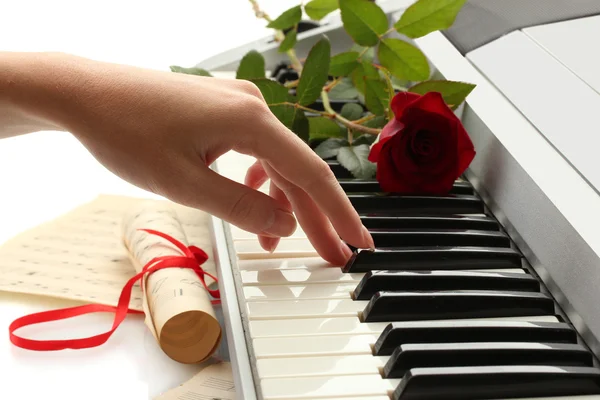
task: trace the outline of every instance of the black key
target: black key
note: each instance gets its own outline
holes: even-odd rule
[[[392,399],[397,400],[477,400],[584,395],[600,394],[600,369],[589,367],[525,366],[487,366],[481,367],[416,368],[409,371],[403,378],[394,392]]]
[[[327,163],[337,179],[354,179],[354,177],[351,172],[341,165],[338,161],[328,160],[327,159]]]
[[[479,291],[442,291],[438,292],[377,292],[367,304],[363,312],[363,322],[381,322],[427,320],[482,318],[554,315],[554,300],[545,293],[535,292]]]
[[[543,365],[592,367],[593,363],[592,354],[584,347],[578,344],[534,343],[536,342],[481,342],[477,343],[433,343],[423,344],[419,343],[407,344],[397,347],[384,367],[382,376],[389,379],[396,378],[402,378],[411,368],[446,367],[507,365]]]
[[[344,179],[338,179],[339,184],[346,193],[359,192],[383,192],[377,180]],[[475,195],[473,186],[468,181],[456,181],[450,191],[451,194]]]
[[[361,216],[361,221],[367,229],[454,229],[475,230],[496,231],[500,230],[500,226],[498,222],[492,218],[480,216]]]
[[[391,355],[395,348],[402,344],[413,343],[448,343],[471,342],[500,342],[507,341],[561,343],[577,343],[577,333],[569,324],[558,322],[538,322],[499,320],[495,321],[489,320],[468,320],[462,321],[442,320],[405,323],[391,323],[386,326],[374,345],[374,355],[380,356]]]
[[[489,247],[510,247],[510,239],[505,233],[497,231],[439,230],[434,231],[418,230],[386,230],[372,229],[370,232],[375,244],[376,248],[396,247],[431,246],[466,246]]]
[[[373,270],[424,270],[441,269],[445,270],[522,268],[522,256],[518,252],[511,248],[456,247],[437,247],[403,248],[392,248],[355,251],[353,255],[343,268],[343,272],[365,272]]]
[[[377,291],[416,291],[481,290],[526,291],[535,292],[540,290],[540,282],[530,274],[522,273],[463,271],[440,271],[370,271],[365,274],[353,292],[354,300],[369,300]]]
[[[433,214],[437,215],[452,214],[480,214],[484,212],[484,204],[481,199],[475,196],[461,195],[433,196],[409,196],[389,194],[359,194],[354,193],[346,195],[358,213],[379,215],[384,214]]]

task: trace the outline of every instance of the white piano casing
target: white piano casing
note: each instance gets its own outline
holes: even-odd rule
[[[415,41],[429,59],[437,77],[477,84],[461,111],[461,118],[475,145],[477,156],[465,174],[515,242],[596,356],[600,356],[600,317],[597,306],[600,302],[600,194],[600,165],[595,161],[593,152],[600,147],[600,129],[594,120],[600,111],[599,71],[600,55],[587,55],[585,46],[567,46],[559,40],[567,31],[584,38],[587,32],[600,32],[600,16],[515,31],[463,55],[441,32],[435,32]],[[214,256],[218,266],[229,348],[238,397],[248,400],[260,398],[256,392],[251,343],[229,224],[213,217]],[[240,58],[254,43],[199,64],[203,68],[220,71],[233,71]],[[300,45],[309,48],[322,33],[333,39],[345,36],[338,19],[329,26],[299,35]],[[267,70],[272,69],[280,60],[266,38],[258,47],[274,57],[267,59]],[[225,157],[212,166],[219,171],[228,170]],[[345,41],[333,45],[334,52],[346,50]]]

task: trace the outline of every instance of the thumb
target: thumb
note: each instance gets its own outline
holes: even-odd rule
[[[290,236],[296,230],[297,222],[288,205],[280,203],[266,194],[222,176],[207,167],[197,166],[187,169],[183,181],[187,183],[175,193],[172,199],[185,205],[203,210],[244,230],[254,233],[274,237],[283,237]]]

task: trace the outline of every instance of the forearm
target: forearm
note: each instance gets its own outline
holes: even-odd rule
[[[42,130],[64,130],[63,126],[68,68],[67,56],[55,53],[22,53],[0,52],[0,138],[4,138]]]

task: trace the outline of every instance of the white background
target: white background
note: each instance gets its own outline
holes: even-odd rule
[[[60,51],[102,61],[120,63],[167,71],[172,64],[190,67],[206,58],[269,34],[264,21],[255,19],[250,3],[245,0],[181,0],[177,1],[129,0],[36,0],[0,0],[0,51]],[[0,293],[0,399],[24,399],[56,398],[61,400],[82,399],[138,400],[148,398],[180,384],[194,374],[198,367],[181,365],[170,360],[159,349],[140,318],[128,318],[108,342],[98,349],[41,353],[28,351],[13,347],[8,340],[8,326],[15,318],[37,311],[69,306],[75,303],[40,297]],[[20,137],[0,140],[0,244],[17,233],[57,216],[101,193],[140,195],[145,193],[120,180],[105,169],[68,133],[41,132]],[[71,337],[87,336],[105,331],[110,325],[112,315],[76,317],[73,321],[42,325],[18,331],[24,336],[39,338],[57,338],[66,332]],[[261,0],[262,8],[274,18],[282,11],[296,4],[299,0]]]

